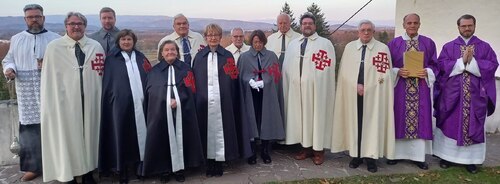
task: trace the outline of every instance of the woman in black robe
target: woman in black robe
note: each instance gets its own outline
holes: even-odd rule
[[[196,89],[194,76],[190,66],[178,59],[179,53],[179,49],[175,42],[168,40],[161,44],[158,58],[160,62],[154,66],[153,70],[148,74],[145,95],[145,104],[147,115],[147,133],[145,154],[143,172],[144,175],[161,175],[161,181],[166,183],[169,179],[169,175],[173,174],[178,182],[182,182],[185,180],[183,170],[190,167],[197,167],[203,164],[204,158],[196,114],[194,96]]]
[[[221,176],[223,172],[222,164],[227,161],[239,158],[240,156],[251,155],[250,144],[248,141],[241,141],[245,135],[242,134],[241,120],[239,102],[238,70],[235,64],[234,58],[230,52],[219,45],[222,37],[222,29],[217,24],[210,24],[206,26],[204,35],[208,46],[197,53],[193,62],[193,71],[196,78],[196,86],[197,90],[196,99],[197,116],[199,123],[204,151],[207,158],[207,169],[206,174],[208,177],[215,176]]]
[[[142,52],[135,49],[137,37],[131,30],[125,29],[117,33],[116,46],[105,59],[102,87],[102,108],[99,153],[99,170],[104,173],[115,172],[119,173],[120,177],[120,183],[128,183],[127,170],[132,169],[137,171],[140,166],[144,153],[144,147],[146,135],[146,129],[145,114],[143,109],[144,89],[146,82],[146,73],[152,68],[149,62]]]

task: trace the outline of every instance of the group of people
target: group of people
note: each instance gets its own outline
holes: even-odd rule
[[[159,41],[157,63],[152,63],[136,46],[138,39],[132,30],[115,28],[116,16],[114,10],[107,7],[100,9],[101,30],[86,36],[87,19],[79,12],[69,12],[65,19],[66,34],[62,37],[44,29],[43,7],[31,3],[23,8],[28,29],[12,37],[9,52],[3,61],[4,75],[11,80],[15,78],[19,104],[21,155],[21,170],[26,172],[21,180],[28,181],[43,173],[43,181],[96,183],[92,174],[96,168],[104,175],[118,173],[120,183],[128,183],[130,173],[139,176],[160,176],[161,182],[166,182],[173,176],[179,183],[185,180],[184,169],[205,166],[207,177],[223,175],[224,162],[244,158],[251,165],[256,164],[258,152],[263,163],[272,163],[271,144],[275,142],[288,145],[300,144],[302,149],[293,157],[298,160],[311,158],[314,164],[322,165],[326,148],[333,152],[347,151],[352,158],[349,167],[356,168],[365,162],[369,172],[377,172],[376,159],[385,157],[389,166],[408,159],[422,169],[428,169],[425,154],[433,154],[441,158],[440,167],[445,168],[462,163],[470,173],[477,173],[476,164],[482,164],[485,158],[485,145],[484,124],[486,116],[494,112],[496,99],[494,73],[498,66],[497,56],[489,44],[474,36],[476,21],[472,15],[463,15],[456,21],[460,36],[444,45],[438,58],[435,43],[429,38],[418,33],[421,18],[416,14],[408,14],[402,19],[406,34],[394,39],[387,45],[374,39],[375,25],[369,20],[360,21],[358,28],[358,39],[347,44],[340,63],[336,80],[335,51],[332,42],[316,33],[316,19],[311,13],[304,13],[300,18],[301,35],[290,29],[290,16],[281,13],[277,18],[278,31],[267,37],[260,29],[251,32],[247,46],[244,42],[244,31],[240,28],[231,29],[232,44],[225,48],[221,47],[222,29],[218,24],[208,24],[202,35],[190,30],[188,18],[181,14],[174,16],[173,25],[174,32]],[[406,67],[405,54],[411,51],[423,52],[423,67],[414,74]],[[432,116],[436,117],[436,129],[432,124]]]

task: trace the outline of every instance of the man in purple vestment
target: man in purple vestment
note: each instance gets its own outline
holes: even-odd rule
[[[439,67],[440,71],[437,77],[439,88],[435,105],[436,111],[436,127],[433,148],[434,154],[442,159],[439,164],[443,168],[447,168],[454,163],[466,165],[466,169],[471,173],[477,173],[477,168],[474,164],[482,164],[484,161],[486,148],[484,131],[485,118],[494,112],[496,99],[496,94],[494,74],[498,66],[497,56],[489,44],[481,40],[473,35],[475,30],[476,20],[473,16],[467,14],[460,17],[457,21],[458,29],[461,35],[454,40],[445,44],[438,59]]]
[[[396,77],[396,84],[394,92],[395,136],[396,140],[395,149],[395,159],[406,159],[410,160],[420,168],[426,170],[428,169],[428,165],[425,161],[425,154],[431,153],[432,129],[431,103],[430,90],[435,80],[435,76],[437,65],[436,47],[434,41],[427,37],[418,34],[418,30],[420,26],[420,19],[419,15],[412,13],[403,17],[403,27],[406,31],[405,34],[394,39],[388,44],[391,53],[393,68],[392,70]],[[423,69],[417,73],[418,77],[410,77],[409,72],[405,67],[406,62],[403,57],[407,51],[415,51],[424,52]],[[396,164],[399,160],[388,160],[387,164],[392,165]]]

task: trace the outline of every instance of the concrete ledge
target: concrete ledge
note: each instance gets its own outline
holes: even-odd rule
[[[13,155],[10,151],[10,145],[12,141],[15,132],[16,136],[18,133],[18,123],[13,122],[18,122],[18,118],[17,101],[15,100],[5,100],[0,102],[0,159],[0,165],[10,165],[19,163],[19,159],[13,159]],[[11,127],[14,126],[14,130],[13,127]]]

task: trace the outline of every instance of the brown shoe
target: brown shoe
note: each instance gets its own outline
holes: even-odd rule
[[[38,177],[38,174],[33,172],[26,172],[21,179],[22,182],[30,181]]]
[[[295,159],[298,160],[303,160],[305,159],[313,156],[312,149],[310,148],[303,148],[299,153],[294,156]]]
[[[313,151],[313,155],[314,155],[312,159],[314,163],[314,164],[319,165],[321,165],[324,161],[324,151]]]

